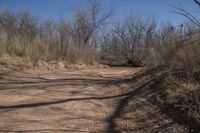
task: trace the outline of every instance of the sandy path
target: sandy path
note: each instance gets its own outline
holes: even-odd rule
[[[140,70],[137,68],[102,68],[98,69],[81,70],[70,72],[59,72],[40,75],[22,74],[12,74],[8,75],[2,74],[0,82],[0,132],[43,132],[47,133],[51,132],[56,133],[75,132],[79,133],[84,132],[97,132],[101,133],[106,132],[168,132],[187,132],[186,128],[174,122],[159,110],[159,108],[151,101],[155,95],[151,86],[155,80],[151,74],[137,75],[132,79],[133,75]]]

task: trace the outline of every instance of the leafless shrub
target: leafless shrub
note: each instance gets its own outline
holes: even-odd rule
[[[38,20],[38,18],[34,16],[28,11],[22,11],[18,13],[11,13],[8,9],[3,9],[0,13],[0,55],[9,54],[7,55],[26,57],[34,61],[40,59],[49,60],[53,59],[60,60],[66,60],[74,62],[80,61],[90,63],[94,62],[97,58],[97,54],[96,49],[98,44],[94,41],[98,32],[102,25],[104,25],[107,20],[112,14],[112,10],[107,10],[103,11],[99,1],[88,1],[88,5],[83,9],[77,8],[75,11],[75,15],[74,19],[68,21],[64,16],[57,23],[51,20],[47,20],[42,22]]]
[[[7,54],[13,56],[20,56],[30,58],[30,60],[36,60],[40,59],[49,60],[53,59],[60,60],[66,60],[74,62],[80,61],[93,63],[92,62],[98,59],[98,53],[103,59],[117,61],[135,66],[147,66],[152,67],[160,65],[164,65],[169,66],[174,69],[190,70],[198,69],[199,67],[199,33],[198,26],[199,20],[184,10],[177,8],[179,12],[190,18],[195,25],[184,24],[178,28],[170,24],[162,25],[158,27],[155,18],[153,17],[145,19],[139,14],[135,13],[131,13],[121,22],[115,23],[113,27],[109,25],[106,28],[107,21],[112,15],[112,10],[102,10],[102,7],[99,1],[95,0],[88,0],[87,6],[83,8],[76,8],[75,11],[74,18],[70,20],[64,16],[57,22],[51,20],[47,20],[42,22],[28,11],[24,11],[17,13],[12,13],[5,9],[0,11],[0,55]],[[194,0],[197,3],[198,5],[198,1]]]
[[[154,18],[147,19],[143,19],[140,14],[134,13],[130,13],[125,19],[122,23],[117,23],[112,31],[112,33],[108,33],[104,35],[102,35],[102,54],[103,52],[107,55],[109,55],[105,53],[110,53],[111,56],[118,59],[124,60],[129,64],[133,66],[139,66],[149,64],[156,64],[152,62],[154,61],[155,63],[156,54],[155,47],[156,43],[157,43],[155,39],[156,37],[156,23]]]

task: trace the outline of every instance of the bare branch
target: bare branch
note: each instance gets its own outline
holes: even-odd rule
[[[179,7],[169,4],[167,4],[178,11],[173,11],[173,12],[181,15],[185,17],[191,21],[193,23],[199,27],[200,27],[200,22],[197,18],[187,11]]]
[[[196,0],[192,0],[199,6],[200,6],[200,1]]]

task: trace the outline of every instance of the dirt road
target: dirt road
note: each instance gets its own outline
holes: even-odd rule
[[[154,79],[155,75],[151,74],[136,74],[141,69],[137,68],[100,68],[96,69],[81,70],[70,72],[60,72],[38,75],[40,74],[25,74],[19,73],[13,74],[1,73],[0,78],[0,132],[34,132],[57,133],[64,132],[75,133],[89,132],[100,133],[109,132],[107,133],[128,132],[188,132],[185,127],[175,122],[161,111],[154,101],[155,95],[153,84],[156,80]]]

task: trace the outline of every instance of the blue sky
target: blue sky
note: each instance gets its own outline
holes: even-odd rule
[[[150,16],[155,15],[159,22],[173,22],[171,23],[176,24],[180,23],[186,19],[178,14],[172,13],[173,8],[169,7],[168,4],[172,4],[183,8],[195,14],[199,11],[197,6],[191,1],[193,0],[100,0],[104,9],[111,7],[114,9],[115,16],[116,20],[119,20],[129,13],[130,11],[134,11],[139,12],[145,16],[146,17]],[[86,2],[84,1],[86,0],[0,0],[0,8],[1,8],[5,7],[14,12],[17,12],[24,9],[28,9],[29,10],[35,15],[42,19],[49,17],[49,18],[58,19],[61,11],[66,15],[66,16],[71,17],[73,10],[76,6],[84,6]]]

